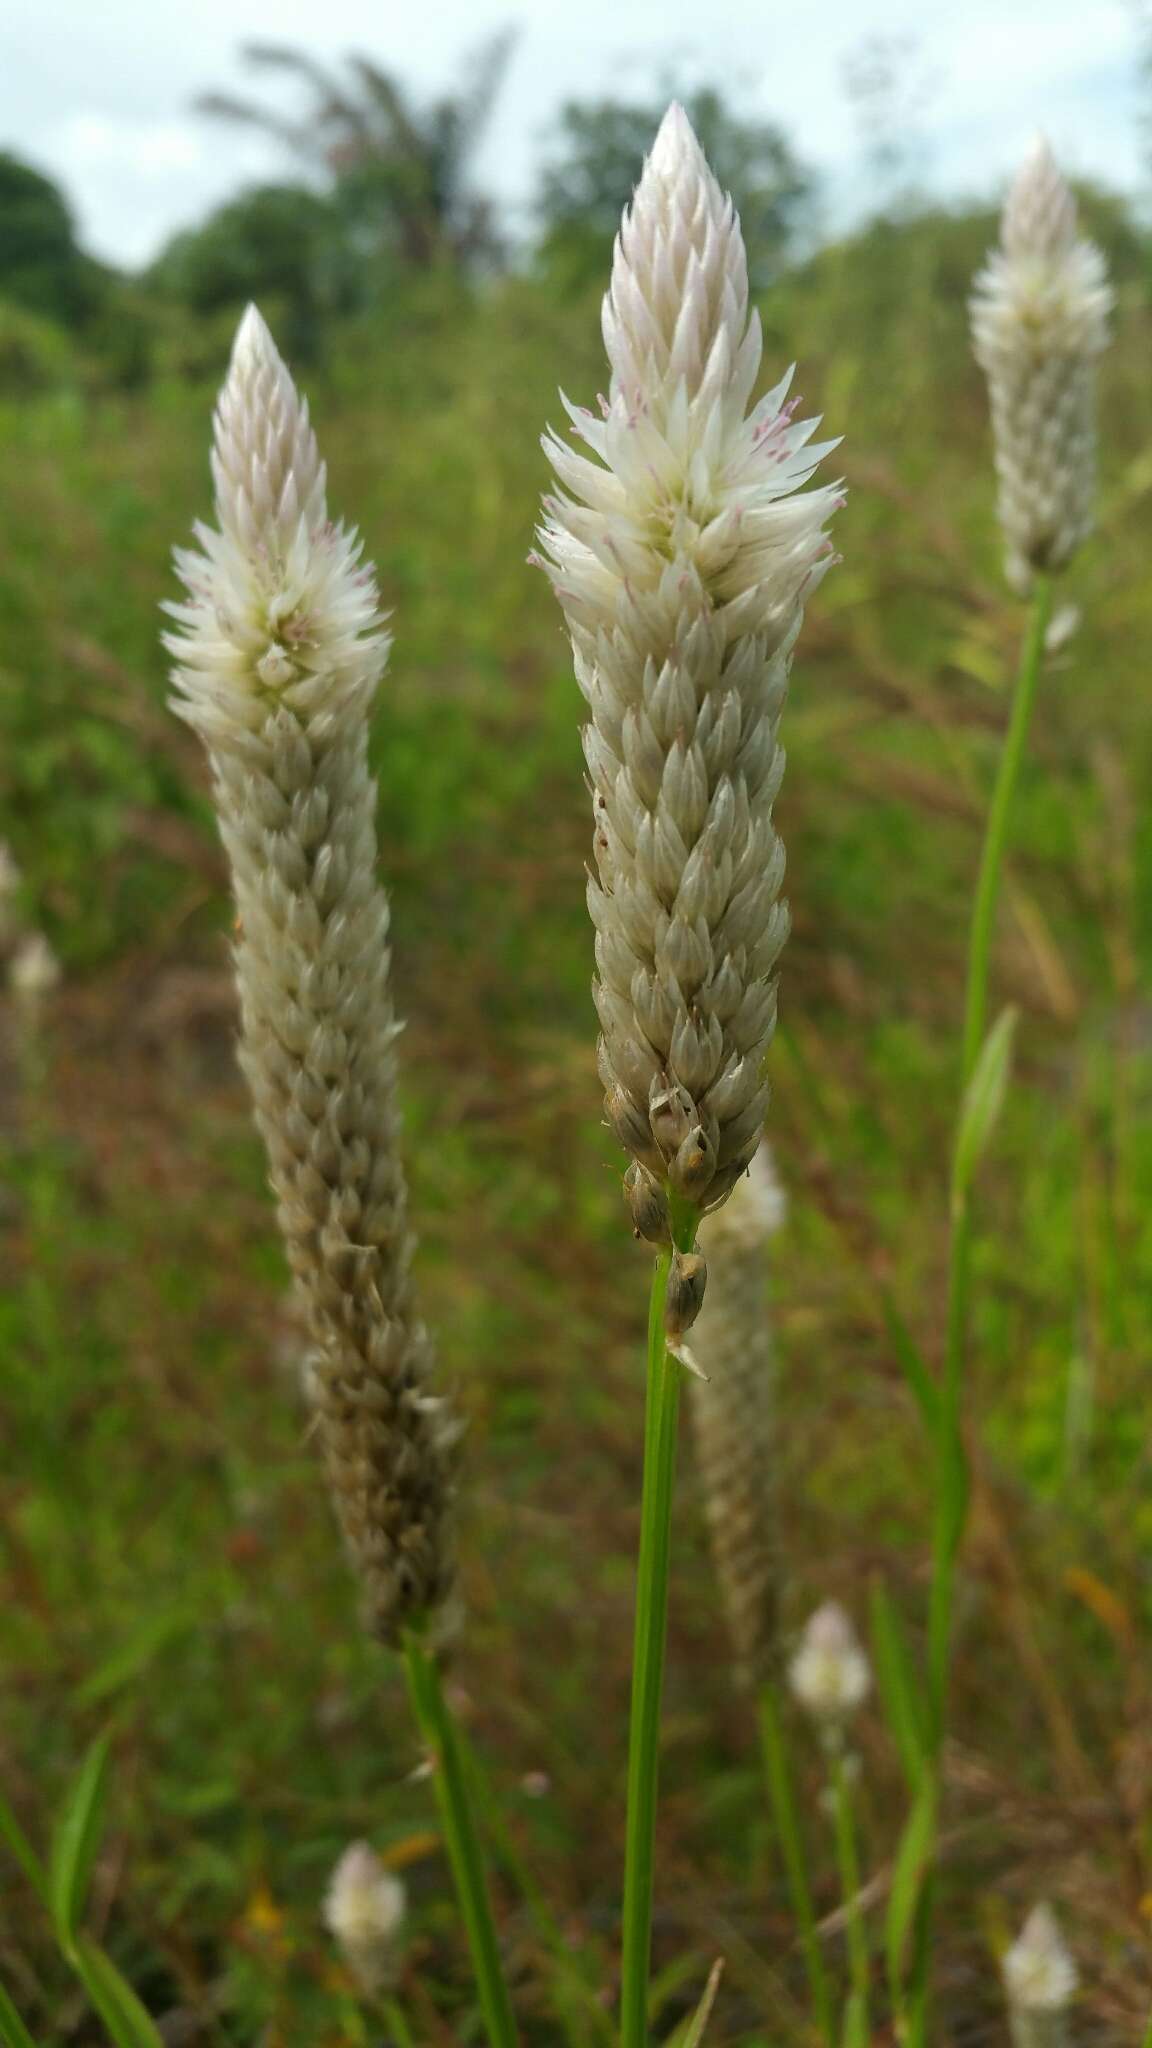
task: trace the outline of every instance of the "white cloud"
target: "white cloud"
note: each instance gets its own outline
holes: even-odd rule
[[[1139,177],[1133,21],[1124,0],[1009,0],[954,0],[950,10],[925,10],[921,0],[825,0],[821,8],[790,9],[785,32],[772,33],[764,0],[710,0],[706,32],[668,36],[668,0],[479,0],[436,0],[433,36],[428,13],[401,0],[218,0],[197,0],[193,8],[144,10],[136,0],[4,0],[0,21],[0,144],[24,152],[65,183],[91,248],[117,261],[136,263],[243,183],[285,173],[285,162],[270,143],[203,121],[190,110],[197,91],[252,85],[236,54],[243,40],[275,36],[330,62],[357,48],[367,49],[425,93],[450,83],[466,52],[520,11],[521,36],[482,163],[483,177],[507,203],[524,203],[543,141],[564,97],[646,92],[668,66],[730,84],[747,105],[783,122],[803,155],[825,169],[848,205],[858,192],[858,140],[843,88],[843,60],[869,36],[906,36],[934,85],[925,115],[932,182],[940,190],[988,190],[1008,173],[1032,131],[1043,126],[1076,170],[1133,187]],[[291,105],[289,80],[255,80],[272,103]]]

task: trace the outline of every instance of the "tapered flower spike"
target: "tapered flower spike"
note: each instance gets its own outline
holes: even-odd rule
[[[741,1681],[756,1687],[769,1677],[777,1657],[780,1566],[775,1477],[777,1458],[774,1355],[767,1299],[767,1245],[783,1219],[784,1199],[767,1145],[763,1144],[726,1203],[702,1222],[699,1239],[709,1261],[710,1289],[690,1339],[698,1374],[689,1378],[695,1435],[716,1569]]]
[[[988,379],[999,486],[999,513],[1006,544],[1006,569],[1013,586],[1025,590],[1033,576],[1063,569],[1092,527],[1095,495],[1095,364],[1106,344],[1112,299],[1101,252],[1078,232],[1075,202],[1046,142],[1039,139],[1011,186],[1002,216],[1001,242],[977,277],[970,307],[974,352]]]
[[[756,1153],[768,1097],[763,1065],[776,1020],[776,964],[789,924],[780,896],[784,857],[771,817],[784,763],[777,730],[804,599],[830,564],[824,525],[839,499],[834,485],[798,495],[831,443],[812,445],[815,422],[796,422],[787,377],[749,410],[762,356],[759,320],[749,312],[746,258],[737,219],[710,170],[682,107],[668,110],[619,233],[602,323],[612,378],[599,418],[564,401],[585,455],[550,433],[543,443],[562,488],[546,500],[539,560],[564,609],[589,718],[583,737],[593,797],[596,872],[588,891],[596,943],[601,1072],[609,1121],[635,1163],[627,1193],[637,1227],[652,1236],[668,1195],[699,1209],[722,1202]]]
[[[1041,1902],[1032,1909],[1018,1938],[1002,1958],[1002,1969],[1007,1995],[1014,2048],[1065,2048],[1070,2039],[1068,2016],[1078,1985],[1077,1968],[1050,1905]]]
[[[168,606],[180,629],[165,639],[174,658],[175,708],[206,744],[238,911],[235,961],[242,1016],[241,1058],[267,1151],[289,1257],[315,1345],[310,1382],[340,1520],[363,1585],[368,1624],[385,1641],[444,1606],[452,1579],[449,1520],[457,1423],[432,1386],[430,1345],[416,1310],[409,1270],[413,1246],[399,1142],[394,1043],[398,1030],[389,995],[388,903],[376,878],[375,792],[367,767],[368,715],[388,651],[372,570],[361,564],[357,538],[327,518],[324,471],[306,410],[259,314],[250,307],[239,330],[214,424],[217,530],[197,526],[198,549],[175,556],[189,601]]]
[[[839,1737],[868,1694],[871,1683],[870,1665],[847,1612],[835,1601],[823,1604],[809,1619],[788,1669],[789,1682],[795,1697],[816,1722],[825,1737]]]

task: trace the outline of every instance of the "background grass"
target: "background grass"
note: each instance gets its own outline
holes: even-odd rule
[[[415,1924],[402,1998],[422,2045],[479,2039],[461,1943],[398,1671],[363,1642],[297,1390],[298,1351],[261,1157],[234,1062],[226,884],[196,745],[167,713],[157,605],[174,592],[168,550],[206,510],[210,384],[127,399],[41,399],[0,416],[0,823],[66,974],[31,1045],[6,1013],[0,1178],[2,1786],[39,1841],[90,1738],[111,1724],[116,1766],[92,1923],[174,2042],[317,2044],[370,2039],[321,1929],[318,1903],[339,1850],[366,1835],[409,1879]],[[350,330],[311,396],[338,510],[361,525],[395,616],[396,648],[376,721],[382,869],[393,894],[409,1157],[427,1313],[471,1424],[463,1541],[469,1621],[453,1684],[512,1823],[594,1985],[610,1997],[616,1967],[633,1546],[638,1516],[646,1262],[626,1233],[614,1147],[597,1120],[578,698],[554,601],[526,560],[557,385],[587,400],[602,381],[595,309],[513,279],[478,300],[430,287],[375,330]],[[1151,1996],[1149,1354],[1152,1337],[1152,875],[1149,498],[1152,493],[1152,320],[1141,275],[1128,270],[1104,376],[1102,530],[1070,582],[1084,622],[1045,673],[997,951],[997,996],[1021,1004],[1016,1086],[980,1188],[973,1388],[975,1506],[962,1580],[937,1974],[943,2040],[1003,2038],[995,1955],[1037,1893],[1065,1901],[1093,2040],[1135,2041]],[[799,389],[844,439],[840,563],[813,604],[795,667],[780,810],[795,928],[785,960],[772,1132],[791,1215],[774,1251],[788,1624],[833,1594],[863,1619],[880,1580],[921,1643],[930,1503],[921,1433],[883,1318],[887,1288],[932,1360],[941,1350],[946,1198],[966,923],[983,809],[1022,618],[999,581],[984,396],[966,348],[963,291],[990,224],[937,218],[830,250],[765,304],[768,374],[800,357]],[[804,2039],[802,1975],[759,1787],[751,1713],[734,1692],[687,1448],[676,1536],[656,1939],[669,2029],[722,1949],[729,1960],[710,2043]],[[13,1865],[0,1868],[0,1974],[44,2041],[99,2040]],[[873,1711],[860,1726],[869,1871],[882,1890],[904,1803],[893,1740]],[[532,1919],[509,1887],[499,1905],[528,2042],[560,2039]],[[822,1909],[836,1905],[833,1846],[810,1738],[790,1730]]]

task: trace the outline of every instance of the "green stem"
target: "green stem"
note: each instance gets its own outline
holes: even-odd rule
[[[1008,728],[1001,753],[996,782],[986,827],[970,931],[963,1050],[963,1085],[969,1081],[984,1040],[992,940],[1009,819],[1027,739],[1036,694],[1052,600],[1051,580],[1041,576],[1035,583],[1030,619],[1019,666]]]
[[[870,1959],[867,1929],[859,1904],[860,1870],[849,1778],[843,1755],[838,1753],[832,1759],[832,1779],[838,1859],[842,1894],[846,1920],[851,1982],[851,1994],[844,2034],[846,2048],[864,2048],[869,2038]]]
[[[669,1353],[664,1332],[664,1310],[671,1253],[663,1252],[655,1262],[649,1311],[646,1420],[640,1544],[637,1571],[624,1886],[621,2009],[621,2048],[645,2048],[648,2040],[648,1990],[650,1962],[660,1718],[666,1640],[672,1504],[676,1459],[681,1366]],[[696,1213],[688,1211],[675,1219],[675,1244],[688,1251],[694,1241]]]
[[[965,1192],[954,1200],[950,1238],[946,1348],[938,1429],[936,1502],[929,1629],[929,1673],[935,1747],[944,1737],[955,1569],[966,1517],[967,1479],[963,1440],[963,1384],[972,1245],[971,1201]],[[985,1040],[992,940],[1010,818],[1034,706],[1051,606],[1051,582],[1038,578],[984,836],[969,937],[961,1089],[968,1085]]]
[[[966,1189],[954,1195],[950,1228],[946,1345],[936,1437],[935,1509],[928,1642],[928,1669],[932,1751],[930,1767],[939,1779],[946,1724],[956,1567],[967,1518],[968,1476],[963,1437],[963,1395],[973,1240],[970,1196]],[[1041,576],[1036,583],[984,836],[969,935],[964,1017],[961,1092],[968,1087],[985,1040],[992,944],[1009,825],[1035,702],[1052,599],[1051,580]],[[912,1993],[913,2041],[922,2041],[927,2022],[927,1960],[931,1945],[932,1888],[930,1875],[922,1901],[921,1937]]]
[[[760,1698],[760,1726],[763,1757],[775,1829],[800,1938],[812,2002],[823,2039],[831,2048],[835,2041],[831,1993],[819,1942],[814,1907],[807,1874],[802,1834],[800,1830],[784,1743],[772,1687],[764,1686]]]
[[[460,1740],[445,1698],[435,1655],[415,1630],[405,1633],[404,1654],[410,1694],[415,1715],[433,1759],[435,1789],[459,1902],[467,1934],[490,2048],[516,2048],[517,2035],[493,1920],[482,1853]]]

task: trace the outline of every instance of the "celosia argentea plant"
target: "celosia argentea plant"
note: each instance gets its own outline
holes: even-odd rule
[[[992,944],[1009,828],[1045,651],[1054,576],[1065,570],[1093,523],[1095,485],[1095,370],[1106,339],[1111,297],[1100,253],[1079,234],[1075,202],[1045,142],[1034,147],[1013,183],[1003,210],[1000,244],[976,279],[970,308],[974,351],[988,379],[1008,580],[1030,603],[1029,619],[987,815],[970,923],[961,1058],[961,1091],[951,1163],[948,1293],[941,1379],[934,1387],[921,1364],[920,1377],[935,1463],[932,1577],[928,1627],[928,1681],[922,1765],[914,1774],[916,1796],[900,1858],[926,1879],[918,1899],[909,1885],[910,1910],[889,1934],[890,1977],[904,2035],[918,2048],[929,2039],[929,1978],[934,1890],[930,1877],[938,1829],[952,1649],[955,1573],[966,1524],[968,1491],[963,1408],[972,1266],[974,1177],[1007,1084],[1014,1016],[1010,1008],[987,1030]],[[906,1946],[912,1960],[906,1986],[899,1981]]]
[[[314,1344],[309,1379],[338,1515],[360,1580],[369,1631],[404,1654],[414,1707],[436,1760],[436,1783],[491,2041],[505,2048],[516,2038],[493,1928],[458,1732],[446,1709],[435,1646],[453,1622],[451,1514],[458,1421],[433,1382],[430,1344],[414,1301],[405,1177],[400,1157],[386,899],[376,875],[375,791],[367,761],[369,711],[389,652],[374,579],[354,535],[329,520],[322,463],[306,409],[255,308],[243,318],[217,411],[213,459],[217,528],[197,528],[199,551],[176,556],[188,601],[169,607],[180,629],[169,636],[178,711],[205,741],[238,913],[235,961],[242,1020],[241,1056],[267,1151],[283,1236]]]
[[[803,493],[828,445],[811,443],[815,423],[797,421],[786,378],[754,404],[761,359],[760,322],[749,310],[746,256],[737,218],[713,176],[682,108],[667,113],[621,228],[602,323],[612,376],[599,413],[567,407],[583,452],[549,434],[544,443],[562,488],[546,501],[540,555],[564,611],[588,714],[584,747],[593,793],[596,874],[588,893],[596,940],[599,1055],[608,1119],[631,1158],[625,1184],[636,1229],[659,1248],[653,1278],[641,1543],[638,1565],[623,1936],[622,2044],[646,2043],[657,1760],[683,1335],[701,1305],[705,1274],[695,1235],[701,1215],[724,1201],[757,1153],[767,1101],[765,1061],[776,1021],[776,965],[789,923],[780,896],[785,857],[771,818],[783,766],[778,729],[803,604],[831,560],[825,526],[839,499],[834,484]]]

